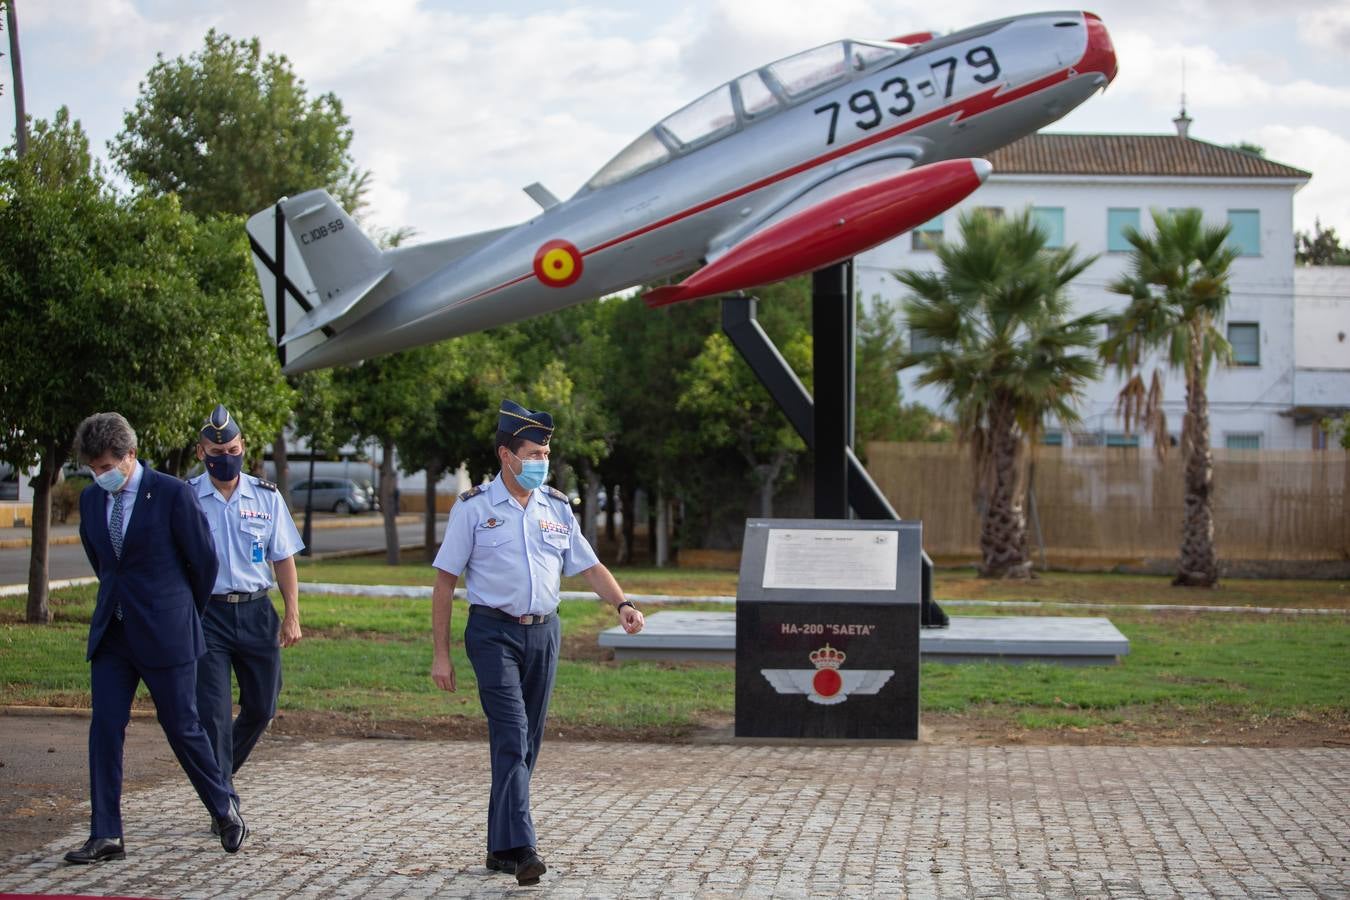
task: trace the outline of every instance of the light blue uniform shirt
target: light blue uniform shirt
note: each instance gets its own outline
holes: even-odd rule
[[[274,580],[270,563],[292,557],[304,547],[288,508],[277,489],[262,487],[256,477],[241,472],[239,482],[228,501],[217,491],[207,472],[189,480],[209,524],[219,566],[213,593],[253,592],[270,587]]]
[[[561,576],[581,573],[599,562],[574,515],[566,496],[547,486],[533,490],[524,508],[507,491],[500,474],[485,488],[476,488],[453,505],[442,545],[432,565],[456,577],[467,573],[466,592],[470,603],[499,609],[513,616],[550,614],[557,609]]]

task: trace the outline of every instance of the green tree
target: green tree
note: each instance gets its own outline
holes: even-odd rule
[[[1295,232],[1296,262],[1301,265],[1350,265],[1350,249],[1342,246],[1334,228],[1322,228],[1320,220],[1315,219],[1313,232]]]
[[[36,122],[30,154],[20,161],[10,149],[0,163],[0,396],[0,457],[20,471],[36,466],[27,617],[32,622],[48,621],[47,564],[51,492],[60,477],[78,422],[93,411],[116,409],[128,417],[139,434],[143,458],[150,460],[180,445],[199,419],[202,362],[221,352],[209,329],[202,327],[203,313],[222,301],[204,281],[200,225],[171,198],[118,198],[89,163],[88,141],[78,123],[62,112],[52,123]]]
[[[161,54],[141,84],[136,106],[125,115],[123,131],[110,143],[111,157],[132,182],[155,194],[177,194],[184,208],[203,218],[218,215],[246,217],[285,196],[323,185],[350,213],[360,212],[370,173],[356,169],[349,152],[353,134],[339,98],[329,92],[312,98],[284,55],[263,54],[258,39],[236,40],[213,29],[206,34],[203,47],[191,56],[166,59]],[[277,366],[270,340],[264,345],[251,340],[233,348],[238,374],[256,373],[270,384]],[[289,478],[284,432],[280,425],[272,432],[276,479],[285,497]],[[275,387],[250,385],[246,378],[230,385],[245,396]],[[253,276],[246,251],[239,254],[237,265],[251,285]],[[252,285],[251,319],[260,314],[256,285]],[[262,416],[249,431],[265,436]],[[236,222],[243,248],[242,221]]]
[[[368,360],[358,367],[334,370],[333,379],[339,403],[341,431],[358,442],[378,441],[382,449],[379,496],[386,537],[386,558],[389,565],[399,565],[400,543],[397,531],[397,481],[396,458],[398,436],[415,428],[419,420],[435,407],[434,386],[446,380],[445,370],[451,361],[444,344],[433,344]]]
[[[694,495],[723,479],[713,465],[712,454],[688,455],[682,429],[686,422],[673,420],[674,389],[681,373],[701,351],[705,338],[717,328],[718,306],[715,302],[680,304],[651,311],[637,294],[602,302],[613,305],[607,327],[617,351],[609,361],[609,375],[604,389],[617,424],[614,446],[605,466],[606,482],[622,485],[623,531],[619,561],[628,562],[634,552],[636,515],[635,492],[641,486],[648,492],[653,525],[665,521],[659,512],[682,492],[694,502],[703,499]],[[648,532],[662,562],[665,558],[663,528]]]
[[[1100,367],[1093,353],[1098,316],[1071,317],[1067,285],[1096,259],[1078,257],[1076,248],[1047,249],[1047,235],[1026,212],[1003,221],[976,211],[960,215],[961,242],[935,247],[941,269],[936,272],[902,271],[896,276],[912,293],[903,305],[910,327],[935,340],[934,349],[912,350],[903,357],[902,366],[923,366],[917,383],[942,387],[947,405],[955,411],[957,436],[971,447],[981,515],[981,575],[988,577],[1027,577],[1031,568],[1023,504],[1026,449],[1051,415],[1066,424],[1078,421],[1075,405],[1087,383],[1097,377]]]
[[[869,441],[943,441],[952,439],[950,430],[938,416],[919,403],[904,404],[897,373],[906,354],[903,332],[896,304],[876,296],[870,304],[858,303],[855,366],[855,436],[859,458],[866,462],[866,446]]]
[[[608,459],[617,436],[617,417],[607,383],[612,379],[611,364],[620,345],[610,327],[614,308],[609,302],[591,302],[574,306],[495,331],[503,353],[517,364],[511,380],[525,406],[549,410],[558,426],[556,438],[551,444],[555,486],[566,490],[568,473],[572,474],[583,499],[579,515],[586,538],[594,544],[597,538],[596,517],[602,483],[601,464]]]
[[[353,134],[339,98],[328,92],[312,99],[284,55],[262,53],[259,39],[237,40],[212,29],[206,35],[203,48],[187,58],[165,59],[161,53],[140,86],[140,97],[125,117],[123,131],[109,144],[113,159],[128,176],[155,193],[178,193],[184,208],[202,217],[223,212],[247,217],[283,197],[322,185],[352,213],[358,210],[369,176],[355,168],[349,152]]]
[[[1229,362],[1232,350],[1220,330],[1229,294],[1229,270],[1239,251],[1226,244],[1230,226],[1205,226],[1200,210],[1188,209],[1172,213],[1152,212],[1156,234],[1151,238],[1130,227],[1124,233],[1132,248],[1128,273],[1109,284],[1109,290],[1130,297],[1128,306],[1111,320],[1108,339],[1101,346],[1102,358],[1126,378],[1117,403],[1128,431],[1137,424],[1151,432],[1158,454],[1165,454],[1168,444],[1161,374],[1156,368],[1147,387],[1141,374],[1148,357],[1160,352],[1170,368],[1183,370],[1186,388],[1186,409],[1180,439],[1184,457],[1185,507],[1179,565],[1175,585],[1212,587],[1218,583],[1212,503],[1213,477],[1207,394],[1207,376],[1214,362]]]
[[[289,380],[295,391],[296,401],[292,409],[295,435],[305,439],[309,449],[308,475],[309,489],[305,494],[302,536],[305,546],[302,555],[310,555],[312,549],[313,493],[316,460],[321,457],[325,459],[336,458],[340,447],[338,412],[338,400],[334,386],[331,369],[321,369],[303,373]]]
[[[1322,420],[1321,427],[1330,439],[1338,444],[1341,448],[1350,450],[1350,413],[1344,413],[1338,418],[1327,417]]]
[[[681,432],[693,439],[690,456],[710,449],[731,449],[738,453],[754,477],[760,517],[773,517],[773,500],[783,481],[792,474],[792,463],[805,452],[807,447],[771,396],[725,335],[716,331],[707,337],[700,353],[682,375],[676,409],[691,416],[691,429]],[[794,371],[810,375],[812,354],[811,335],[802,328],[779,349]]]

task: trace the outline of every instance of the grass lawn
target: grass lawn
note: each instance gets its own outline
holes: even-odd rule
[[[1123,740],[1151,734],[1196,731],[1197,723],[1233,723],[1242,727],[1314,721],[1334,735],[1350,735],[1350,615],[1277,615],[1134,610],[1112,610],[1109,617],[1131,641],[1131,653],[1117,666],[1078,668],[1050,665],[924,664],[921,676],[924,721],[956,721],[975,731],[989,723],[1030,732],[1098,731]],[[301,598],[305,641],[285,653],[284,711],[372,723],[436,723],[481,720],[472,673],[458,639],[453,653],[460,689],[452,695],[437,691],[428,676],[431,659],[429,600],[307,595]],[[615,622],[612,611],[598,602],[563,603],[564,649],[550,714],[551,726],[564,732],[672,736],[733,715],[734,671],[730,665],[619,663],[606,659],[596,644],[597,633]],[[24,597],[0,598],[0,704],[88,706],[88,668],[82,656],[96,589],[91,586],[54,592],[52,627],[23,625]],[[1226,605],[1346,607],[1347,585],[1334,582],[1230,581],[1223,590],[1203,593],[1170,588],[1164,578],[1053,573],[1029,584],[987,583],[962,572],[939,572],[939,598],[1050,599],[1073,602],[1164,603],[1220,602]],[[351,560],[301,564],[302,581],[429,584],[432,570],[420,561],[395,568]],[[733,594],[735,573],[619,570],[619,579],[631,593]],[[454,614],[457,634],[466,618],[466,606],[457,601]]]

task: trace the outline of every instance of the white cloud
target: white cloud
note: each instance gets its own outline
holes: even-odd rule
[[[1181,92],[1183,60],[1185,67],[1185,88],[1190,106],[1214,109],[1252,109],[1266,107],[1276,110],[1350,110],[1350,85],[1327,85],[1303,79],[1279,82],[1268,78],[1265,72],[1232,61],[1207,44],[1162,43],[1151,34],[1129,30],[1113,35],[1121,63],[1121,74],[1111,88],[1111,92],[1136,96],[1163,108],[1177,103]]]
[[[1296,230],[1311,230],[1315,219],[1319,218],[1324,226],[1333,226],[1344,234],[1346,223],[1350,223],[1350,170],[1346,166],[1346,160],[1350,160],[1350,139],[1321,127],[1312,126],[1296,127],[1269,125],[1256,129],[1256,140],[1267,149],[1268,156],[1312,172],[1313,177],[1294,198],[1294,222]]]
[[[240,38],[259,36],[265,51],[285,53],[312,93],[332,91],[341,98],[354,126],[356,164],[373,171],[373,221],[382,227],[414,226],[425,240],[522,221],[537,211],[519,188],[537,179],[564,198],[643,129],[725,79],[789,53],[845,36],[886,38],[913,31],[956,29],[1008,14],[987,0],[950,0],[938,6],[906,0],[699,0],[673,5],[650,1],[578,0],[527,12],[453,0],[329,0],[325,3],[234,0],[228,4],[163,0],[64,0],[22,5],[30,112],[46,118],[63,101],[84,121],[96,148],[115,134],[157,52],[171,57],[196,51],[210,26]],[[1091,5],[1113,33],[1122,72],[1107,94],[1093,98],[1055,128],[1123,132],[1167,132],[1180,95],[1180,66],[1184,55],[1194,135],[1221,143],[1247,139],[1264,144],[1271,158],[1314,171],[1314,178],[1295,201],[1301,228],[1315,215],[1350,233],[1350,213],[1339,174],[1350,142],[1350,82],[1343,67],[1307,65],[1350,49],[1350,9],[1344,1],[1287,0],[1274,9],[1267,0],[1098,0]],[[0,64],[0,82],[8,93],[8,67]]]
[[[1350,52],[1350,6],[1343,3],[1339,6],[1334,5],[1301,14],[1297,18],[1297,26],[1300,39],[1311,46],[1343,55]]]

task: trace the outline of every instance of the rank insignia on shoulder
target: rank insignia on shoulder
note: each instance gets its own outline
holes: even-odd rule
[[[551,486],[545,486],[545,489],[550,496],[556,499],[566,502],[570,502],[568,496],[563,491]]]
[[[460,494],[458,500],[465,501],[485,492],[486,488],[485,486],[480,484]]]
[[[275,483],[259,478],[255,482],[257,486],[258,486],[266,490],[277,492],[278,487]]]

